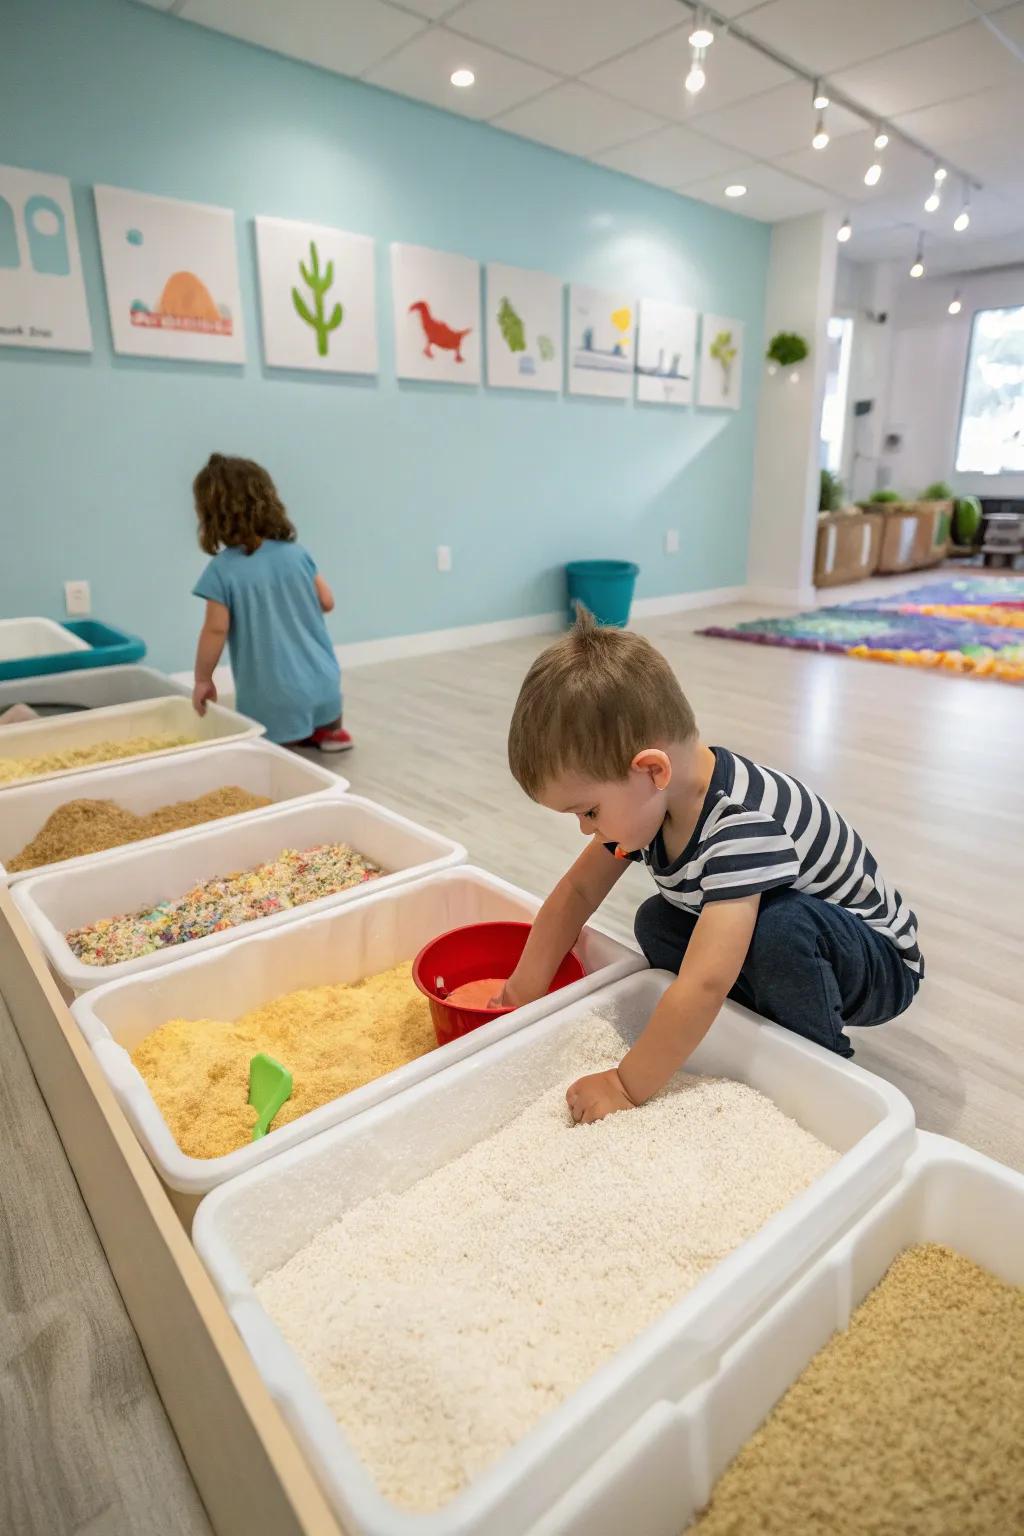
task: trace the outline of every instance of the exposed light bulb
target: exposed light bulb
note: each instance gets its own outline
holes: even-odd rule
[[[957,232],[962,232],[966,230],[970,223],[970,215],[966,207],[957,215],[953,222],[953,229]]]
[[[926,212],[931,213],[936,212],[939,208],[941,200],[939,194],[933,191],[928,197],[923,205]]]
[[[864,183],[868,186],[876,186],[882,175],[882,166],[878,161],[874,161],[868,168],[864,176]]]
[[[884,131],[879,129],[874,140],[874,147],[879,150],[886,148],[889,142],[889,135]]]
[[[727,197],[735,199],[746,195],[748,189],[745,184],[729,184],[724,190]]]
[[[830,141],[830,137],[825,127],[824,114],[822,110],[817,117],[816,130],[812,139],[812,147],[817,150],[822,150],[826,148]]]
[[[702,49],[711,46],[715,35],[708,23],[708,19],[702,7],[698,6],[695,13],[695,23],[694,28],[689,37],[689,41],[693,47]]]
[[[852,226],[849,217],[847,217],[837,232],[836,238],[838,242],[845,243],[849,241],[852,235]]]
[[[962,306],[961,300],[958,292],[955,294],[948,307],[948,313],[953,316],[957,315],[961,312]]]
[[[813,101],[814,110],[823,111],[830,105],[830,99],[823,89],[820,81],[815,82]]]
[[[936,168],[934,175],[935,182],[941,184],[947,177],[948,173],[946,169],[940,166]]]
[[[691,66],[684,83],[686,91],[694,95],[702,90],[706,82],[706,76],[704,70],[698,62],[694,61]]]
[[[913,264],[909,270],[909,275],[913,278],[921,278],[924,274],[924,263],[918,258]]]
[[[458,68],[450,75],[450,81],[453,86],[462,89],[472,86],[475,82],[475,74],[470,68]]]

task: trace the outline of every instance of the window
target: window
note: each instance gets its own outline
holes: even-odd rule
[[[974,317],[965,380],[956,465],[958,471],[993,475],[1024,472],[1024,307],[979,310]]]
[[[826,381],[822,409],[820,433],[820,465],[835,474],[841,470],[853,331],[853,320],[849,318],[833,317],[828,321]]]

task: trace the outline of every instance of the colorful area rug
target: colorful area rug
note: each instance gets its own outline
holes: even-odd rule
[[[705,635],[760,644],[849,655],[857,658],[1019,683],[1024,681],[1024,578],[976,577],[930,583],[911,590],[778,618],[757,619],[731,627],[711,626],[699,632]]]

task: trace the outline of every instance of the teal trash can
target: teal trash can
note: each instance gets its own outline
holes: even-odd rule
[[[625,627],[628,622],[639,567],[635,563],[615,560],[574,561],[566,566],[570,623],[574,621],[577,604],[581,604],[593,614],[598,623],[604,626]]]

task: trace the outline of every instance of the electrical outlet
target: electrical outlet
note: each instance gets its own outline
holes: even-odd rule
[[[442,545],[437,548],[436,560],[438,572],[447,573],[452,570],[452,553],[450,547]]]
[[[668,529],[665,534],[665,553],[671,555],[679,552],[679,532],[675,529]]]
[[[91,595],[89,582],[85,580],[73,580],[64,582],[66,616],[74,618],[88,617],[91,612]]]

